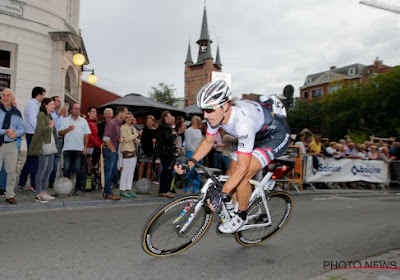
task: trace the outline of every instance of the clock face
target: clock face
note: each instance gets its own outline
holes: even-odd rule
[[[207,46],[201,46],[200,52],[204,53],[205,52],[207,51]]]

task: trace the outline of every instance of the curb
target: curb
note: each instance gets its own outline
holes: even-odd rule
[[[97,199],[73,201],[53,201],[46,204],[23,202],[15,204],[16,205],[4,204],[0,205],[0,214],[5,213],[14,213],[39,210],[52,210],[70,208],[92,208],[105,206],[131,205],[145,203],[160,203],[169,201],[169,198],[153,197],[146,197],[142,198],[124,199],[116,201],[101,199]],[[296,192],[290,192],[291,196],[323,195],[361,195],[365,197],[396,195],[400,195],[400,190],[361,190],[357,191],[351,190],[318,190],[316,191],[304,191],[300,193]],[[183,196],[182,194],[177,196]]]

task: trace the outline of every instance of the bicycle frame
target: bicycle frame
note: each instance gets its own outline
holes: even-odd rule
[[[260,182],[255,180],[249,180],[249,183],[255,187],[250,197],[249,202],[249,206],[259,197],[261,197],[264,206],[267,214],[268,222],[266,223],[247,225],[242,226],[239,231],[255,228],[271,226],[272,222],[267,200],[264,191],[271,192],[275,186],[276,181],[271,179],[275,169],[279,165],[275,163]],[[194,211],[190,215],[186,221],[182,228],[179,229],[179,225],[177,225],[178,222],[185,213],[192,207],[194,203],[190,204],[190,203],[186,206],[174,221],[173,223],[179,231],[179,233],[183,234],[189,226],[203,205],[207,195],[208,189],[214,185],[215,179],[222,183],[226,182],[230,177],[227,175],[214,176],[207,172],[206,173],[210,176],[207,180],[201,189],[200,194],[200,200],[196,203]],[[219,218],[220,216],[222,223],[226,217],[229,217],[229,213],[226,208],[224,204],[222,204],[222,209],[218,212]],[[248,217],[248,220],[252,219],[257,217],[259,215],[253,215]],[[198,163],[194,163],[199,167]],[[210,178],[213,177],[214,179]]]

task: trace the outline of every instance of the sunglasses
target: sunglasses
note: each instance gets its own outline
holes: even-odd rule
[[[201,108],[201,109],[203,112],[204,113],[210,114],[214,112],[216,112],[214,111],[218,108]]]

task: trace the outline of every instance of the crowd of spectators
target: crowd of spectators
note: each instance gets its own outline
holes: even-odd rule
[[[396,142],[390,143],[380,140],[378,142],[366,141],[362,143],[353,142],[350,136],[347,135],[342,139],[336,142],[335,141],[331,141],[327,138],[323,138],[319,133],[312,136],[308,134],[298,134],[293,142],[294,145],[299,146],[302,153],[302,156],[307,155],[322,157],[331,157],[337,159],[346,158],[368,160],[383,160],[387,162],[391,160],[400,160],[400,143]]]
[[[32,89],[32,98],[26,105],[23,116],[17,108],[14,92],[7,88],[2,91],[0,107],[0,196],[5,194],[7,203],[13,204],[17,203],[15,196],[15,185],[20,189],[29,189],[35,196],[35,201],[45,203],[56,198],[47,193],[47,188],[52,188],[57,177],[63,176],[72,179],[75,174],[75,185],[72,195],[80,195],[87,186],[86,178],[103,173],[104,183],[102,194],[105,199],[120,200],[121,196],[128,198],[136,196],[133,187],[134,176],[137,180],[144,178],[159,185],[159,196],[169,198],[175,197],[175,187],[183,187],[185,193],[190,192],[197,193],[200,187],[200,177],[193,170],[183,178],[173,179],[173,169],[176,153],[180,156],[191,157],[205,135],[205,123],[199,116],[194,116],[189,124],[183,117],[174,118],[169,111],[162,112],[160,125],[152,115],[147,115],[144,128],[139,128],[133,114],[125,107],[117,107],[115,117],[113,109],[107,107],[103,112],[104,120],[98,123],[96,107],[89,106],[86,112],[82,113],[80,104],[74,103],[64,107],[59,96],[46,97],[46,90],[40,86]],[[346,158],[368,160],[383,160],[387,162],[400,159],[400,142],[389,143],[383,141],[355,143],[348,135],[336,142],[317,134],[302,133],[296,136],[293,144],[299,146],[302,156],[309,155],[316,157],[331,157],[337,159]],[[216,138],[213,149],[205,159],[205,165],[227,171],[232,155],[236,151],[237,139],[220,130]],[[27,158],[17,181],[17,165],[21,140],[24,135],[27,143]],[[49,154],[44,147],[51,145],[55,150]],[[61,156],[63,160],[62,174],[58,174]],[[119,195],[113,194],[113,186],[119,188]],[[25,186],[30,175],[30,187]],[[100,154],[104,159],[101,165]]]

